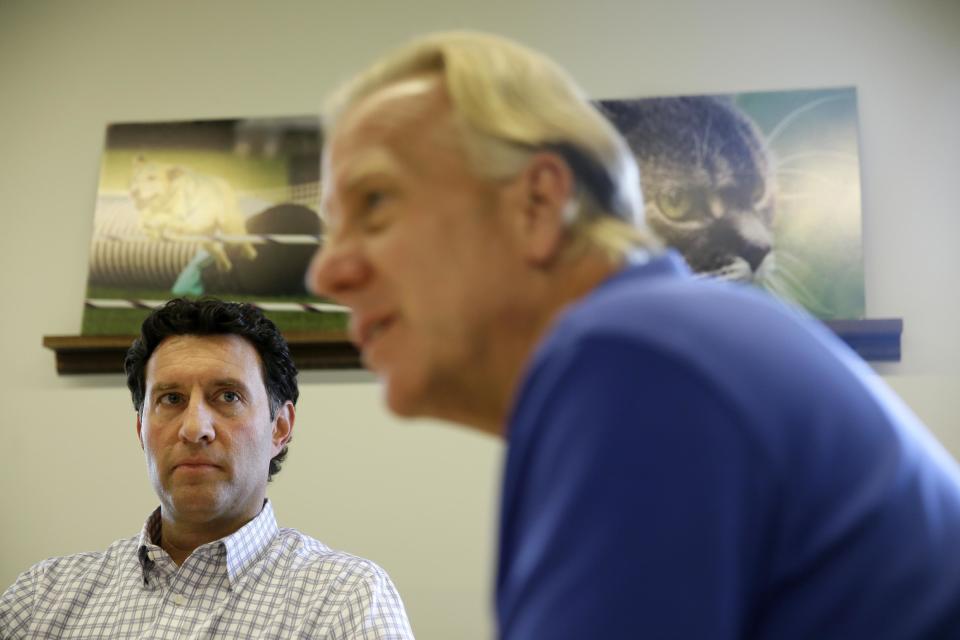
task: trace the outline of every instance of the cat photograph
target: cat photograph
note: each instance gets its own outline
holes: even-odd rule
[[[82,330],[85,335],[135,335],[147,311],[174,297],[212,296],[255,303],[285,331],[343,330],[346,315],[307,291],[303,277],[324,232],[319,214],[321,128],[318,115],[112,123],[107,126],[94,213]]]
[[[773,260],[773,224],[776,188],[763,140],[753,123],[727,100],[710,96],[659,98],[632,102],[609,102],[602,105],[610,120],[623,132],[638,161],[647,223],[665,242],[680,251],[691,268],[698,273],[725,279],[752,282]]]
[[[732,95],[703,95],[600,101],[596,105],[624,136],[638,163],[647,224],[665,243],[680,252],[692,270],[700,276],[757,285],[824,318],[858,317],[864,314],[855,95],[852,90],[825,90],[817,92],[778,92]]]
[[[234,267],[221,241],[216,238],[219,234],[241,236],[246,233],[245,216],[239,209],[233,187],[225,180],[216,176],[199,173],[183,166],[150,162],[142,155],[138,155],[133,162],[129,193],[139,213],[139,220],[142,230],[152,239],[175,239],[181,236],[203,236],[202,246],[213,257],[218,268],[226,273]],[[249,260],[255,260],[257,249],[249,242],[241,242],[240,246],[243,256]]]

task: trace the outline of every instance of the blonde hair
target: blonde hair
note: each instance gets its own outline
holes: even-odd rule
[[[482,176],[492,179],[510,178],[520,172],[532,154],[544,150],[557,152],[567,162],[576,180],[577,190],[571,223],[572,236],[598,246],[615,258],[621,258],[634,247],[656,248],[658,244],[645,230],[639,175],[633,155],[613,126],[593,107],[570,76],[548,58],[504,38],[473,32],[447,32],[421,37],[373,65],[333,94],[325,114],[325,127],[332,132],[340,115],[365,97],[390,84],[427,73],[441,73],[473,168]]]

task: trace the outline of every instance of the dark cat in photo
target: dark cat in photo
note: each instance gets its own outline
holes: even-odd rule
[[[695,272],[716,278],[761,284],[773,269],[776,184],[771,160],[763,137],[752,120],[727,98],[714,96],[693,96],[625,101],[602,101],[598,106],[625,137],[638,160],[647,222],[652,230],[681,253]]]

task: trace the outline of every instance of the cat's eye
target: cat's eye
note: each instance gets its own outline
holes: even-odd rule
[[[689,190],[678,188],[671,188],[660,193],[657,197],[657,206],[662,214],[669,219],[675,221],[681,221],[688,220],[692,215],[694,206],[694,200]]]

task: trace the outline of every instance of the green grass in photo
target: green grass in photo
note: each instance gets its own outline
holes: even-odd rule
[[[130,335],[139,333],[140,325],[151,311],[144,309],[108,309],[87,307],[84,311],[82,323],[82,335]],[[288,332],[346,330],[348,313],[329,312],[269,311],[264,314],[275,323],[281,331]],[[128,289],[105,287],[89,287],[87,293],[88,299],[151,300],[166,300],[170,298],[169,291],[153,289]],[[270,296],[230,295],[229,301],[254,303],[261,302],[312,303],[325,301],[311,296]]]

